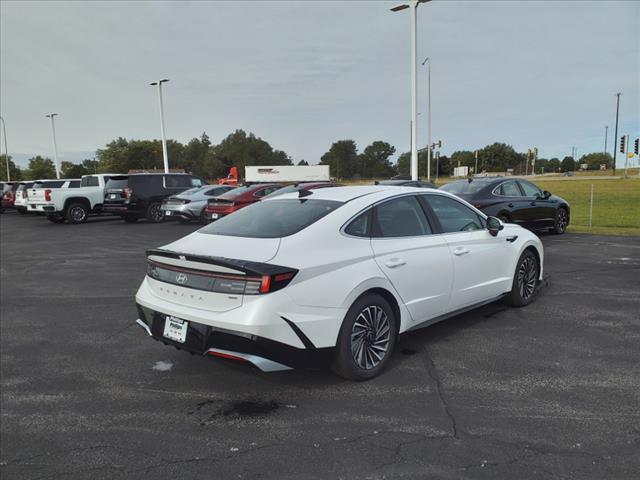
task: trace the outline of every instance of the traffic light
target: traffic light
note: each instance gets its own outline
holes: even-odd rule
[[[527,154],[527,160],[531,159],[531,155],[532,153],[531,149],[528,149]]]
[[[620,153],[625,153],[625,146],[626,136],[622,136],[620,139],[620,150],[619,148]]]
[[[634,152],[636,155],[640,155],[640,138],[636,138],[634,144]]]
[[[537,160],[538,156],[538,148],[536,147],[534,147],[534,158],[536,158]]]

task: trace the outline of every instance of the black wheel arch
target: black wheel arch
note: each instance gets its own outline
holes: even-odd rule
[[[84,197],[70,197],[72,198],[67,198],[65,201],[63,210],[66,212],[70,205],[75,204],[80,204],[84,206],[87,210],[87,214],[91,211],[91,207],[90,203],[88,199]]]

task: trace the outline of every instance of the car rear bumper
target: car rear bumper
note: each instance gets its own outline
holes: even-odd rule
[[[188,204],[184,205],[179,205],[163,204],[161,208],[164,215],[168,217],[175,216],[179,216],[184,218],[193,219],[199,217],[199,212],[195,212],[190,209]]]
[[[27,210],[31,212],[35,212],[54,213],[56,212],[56,208],[54,204],[52,203],[31,203],[27,205]]]
[[[177,349],[187,351],[193,354],[223,358],[249,363],[266,372],[286,370],[299,367],[309,367],[325,365],[330,361],[333,348],[299,348],[267,338],[239,331],[235,331],[191,321],[188,324],[186,338],[184,343],[164,337],[164,327],[167,315],[141,305],[137,304],[139,317],[136,321],[152,338]]]

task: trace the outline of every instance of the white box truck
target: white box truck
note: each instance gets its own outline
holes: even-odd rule
[[[245,181],[250,183],[281,182],[303,182],[330,181],[329,165],[312,165],[308,166],[245,166]]]

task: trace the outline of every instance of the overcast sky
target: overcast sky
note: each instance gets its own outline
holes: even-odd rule
[[[253,132],[295,159],[316,163],[335,140],[354,138],[360,150],[376,139],[390,142],[401,152],[410,149],[410,11],[389,12],[396,2],[372,1],[97,2],[3,1],[0,5],[0,110],[6,121],[9,153],[21,162],[35,153],[52,157],[51,127],[45,113],[55,112],[60,159],[79,161],[118,136],[140,139],[160,137],[157,90],[147,84],[160,77],[172,80],[164,88],[167,136],[183,142],[206,131],[215,144],[238,127]],[[609,125],[609,152],[614,150],[615,92],[622,91],[619,136],[628,132],[633,138],[640,133],[640,2],[517,1],[465,2],[438,0],[418,7],[418,49],[420,60],[432,56],[433,140],[442,139],[444,155],[459,149],[474,149],[496,141],[506,142],[521,151],[537,145],[543,158],[564,157],[575,145],[580,153],[603,150],[605,125]],[[418,146],[426,145],[426,71],[421,67],[419,82]]]

